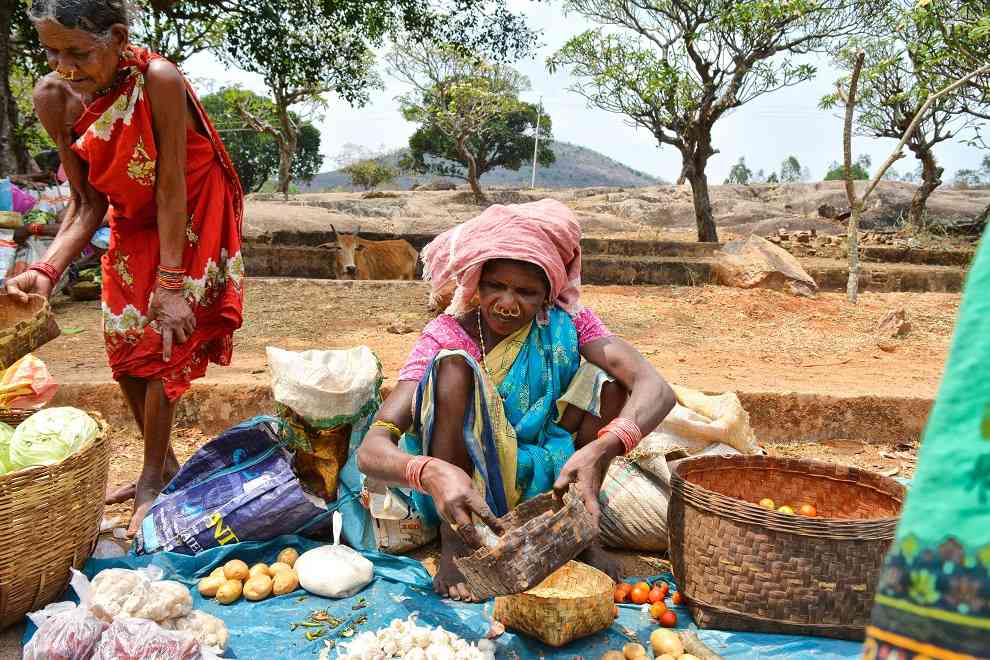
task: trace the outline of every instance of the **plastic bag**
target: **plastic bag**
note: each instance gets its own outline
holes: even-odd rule
[[[673,387],[682,414],[677,414],[677,407],[660,426],[661,430],[674,434],[682,439],[693,441],[695,447],[698,451],[713,443],[726,444],[736,449],[740,454],[751,455],[761,453],[748,414],[742,406],[737,395],[732,392],[715,395],[707,395],[699,391],[683,387]]]
[[[92,611],[101,618],[109,621],[118,617],[131,617],[159,622],[188,615],[192,610],[192,598],[188,588],[177,582],[160,580],[163,571],[155,566],[137,570],[119,569],[107,569],[96,575],[92,582],[91,589]]]
[[[373,483],[370,479],[365,482],[366,491],[363,495],[363,504],[369,511],[374,527],[374,532],[378,550],[388,554],[403,554],[421,547],[433,541],[438,536],[438,529],[427,524],[417,510],[412,506],[410,498],[399,489]]]
[[[203,650],[199,642],[184,633],[166,630],[154,622],[146,620],[123,617],[118,617],[102,635],[91,660],[199,660],[216,656]]]
[[[89,611],[90,595],[90,586],[85,576],[72,568],[72,575],[70,585],[80,599],[80,603],[63,602],[51,604],[42,610],[26,615],[39,628],[23,649],[23,660],[86,660],[92,656],[108,624],[95,616]]]
[[[0,408],[10,408],[26,410],[38,410],[51,401],[59,387],[43,361],[30,354],[25,356],[6,369],[0,377]]]
[[[346,598],[354,595],[370,584],[374,577],[374,566],[370,561],[351,548],[339,544],[342,521],[340,512],[333,513],[334,544],[315,548],[306,552],[299,557],[294,565],[301,586],[310,593],[329,598]]]

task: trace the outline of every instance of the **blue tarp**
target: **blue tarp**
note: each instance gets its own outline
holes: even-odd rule
[[[326,609],[333,617],[348,622],[363,614],[368,620],[356,630],[373,630],[385,626],[394,618],[404,618],[417,611],[422,623],[441,626],[471,641],[484,637],[489,628],[490,605],[459,603],[438,598],[431,590],[431,580],[420,563],[407,558],[363,552],[375,564],[376,580],[357,596],[341,600],[325,599],[300,591],[254,603],[242,599],[229,607],[201,597],[193,588],[194,607],[224,619],[231,635],[225,658],[315,658],[324,647],[323,638],[308,642],[304,635],[308,628],[291,629],[292,623],[305,620],[313,610]],[[273,562],[279,550],[289,545],[303,551],[319,544],[293,535],[262,543],[246,542],[209,550],[195,557],[164,552],[148,556],[128,556],[114,559],[90,560],[83,570],[90,579],[105,568],[136,568],[151,564],[163,568],[166,579],[178,580],[194,588],[197,580],[234,557],[248,563]],[[699,631],[700,639],[725,658],[819,658],[825,660],[858,660],[862,644],[815,638],[709,631]],[[608,650],[617,650],[630,641],[623,633],[623,627],[633,631],[645,646],[655,626],[638,606],[622,606],[619,619],[609,630],[555,650],[525,637],[507,633],[496,640],[499,658],[540,658],[548,660],[573,660],[577,655],[592,660]],[[688,627],[691,618],[685,608],[675,608],[681,627]],[[358,610],[353,609],[359,598],[364,598],[369,606]],[[24,641],[30,638],[35,628],[29,624]],[[650,579],[672,581],[670,574]]]

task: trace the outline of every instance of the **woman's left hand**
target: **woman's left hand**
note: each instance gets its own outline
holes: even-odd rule
[[[612,460],[621,453],[621,442],[613,436],[606,436],[585,446],[574,453],[564,466],[554,486],[555,495],[561,499],[572,483],[576,484],[582,500],[593,518],[595,526],[597,527],[600,515],[600,507],[598,497],[604,477]]]
[[[184,344],[196,329],[196,318],[191,307],[181,291],[170,290],[159,287],[155,292],[150,307],[150,315],[152,320],[158,322],[163,344],[163,361],[170,362],[173,344]]]

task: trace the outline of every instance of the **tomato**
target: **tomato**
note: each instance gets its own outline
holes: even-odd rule
[[[794,511],[792,507],[785,505],[778,508],[778,512],[783,514],[790,515],[794,515]]]
[[[660,589],[664,598],[669,594],[670,588],[666,582],[662,582],[657,585]]]
[[[674,605],[679,605],[683,604],[684,600],[682,595],[680,591],[675,591],[671,597]]]
[[[659,620],[662,615],[667,611],[666,605],[662,602],[655,602],[650,608],[650,616],[655,619]]]
[[[630,592],[623,587],[629,586],[627,585],[623,584],[616,587],[614,593],[614,603],[625,603],[627,600]]]
[[[655,585],[650,591],[648,595],[648,602],[653,603],[661,602],[664,598],[665,594],[659,585]]]
[[[634,586],[630,594],[630,599],[634,604],[641,605],[647,603],[649,598],[650,588],[648,584],[644,583],[640,583]]]
[[[766,509],[773,510],[776,508],[775,504],[773,500],[769,498],[760,499],[759,506]]]
[[[660,618],[660,623],[663,627],[668,628],[672,628],[676,627],[677,623],[677,615],[673,611],[667,610]]]
[[[800,515],[808,517],[817,517],[817,511],[816,507],[812,504],[802,504],[799,510]]]

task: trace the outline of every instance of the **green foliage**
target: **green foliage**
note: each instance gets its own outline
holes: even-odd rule
[[[780,181],[776,172],[772,172],[769,176],[766,181],[768,183],[780,183]]]
[[[341,170],[350,177],[351,185],[368,190],[373,190],[379,186],[393,181],[399,174],[398,169],[375,160],[361,160],[346,166]]]
[[[279,148],[274,138],[268,134],[256,132],[244,122],[236,106],[242,105],[255,115],[274,121],[275,111],[272,101],[251,92],[237,88],[226,88],[203,97],[202,102],[208,114],[220,133],[244,187],[248,192],[261,190],[265,183],[277,173],[279,162]],[[320,131],[309,123],[302,123],[297,116],[294,120],[301,124],[296,152],[292,167],[292,178],[296,180],[309,181],[318,173],[323,161],[320,151]]]
[[[138,9],[138,20],[131,26],[133,42],[146,47],[179,65],[195,54],[220,47],[224,33],[232,21],[231,13],[218,8],[216,2],[190,1],[170,3],[148,0],[139,0],[134,3]]]
[[[956,172],[954,176],[954,183],[955,187],[964,189],[979,188],[990,186],[990,156],[985,156],[979,169],[961,169]]]
[[[551,70],[566,68],[581,81],[572,88],[596,107],[628,117],[630,121],[650,131],[660,146],[671,145],[681,153],[684,173],[695,189],[699,240],[717,240],[704,178],[707,161],[716,151],[712,144],[712,127],[730,111],[765,94],[809,80],[815,73],[814,66],[796,61],[794,56],[824,49],[858,30],[862,21],[856,0],[657,0],[647,3],[630,0],[565,0],[565,7],[606,26],[576,35],[547,61]]]
[[[853,180],[870,180],[869,168],[872,163],[871,158],[867,155],[862,155],[852,164],[852,176]],[[823,181],[845,181],[845,169],[844,165],[834,161],[829,167]]]
[[[746,166],[744,157],[740,157],[739,161],[731,167],[727,179],[725,180],[725,184],[748,184],[752,176],[752,171]]]
[[[803,180],[801,164],[795,156],[791,155],[782,162],[780,170],[780,181],[787,183],[799,182]]]
[[[467,139],[467,151],[475,156],[478,178],[494,169],[499,168],[515,171],[531,163],[534,151],[534,136],[540,108],[534,104],[521,103],[516,110],[491,118],[487,126]],[[429,123],[420,127],[409,139],[409,152],[403,162],[403,167],[416,173],[467,179],[469,162],[462,155],[454,140],[435,125]],[[541,167],[548,167],[556,161],[552,146],[552,124],[549,116],[541,115],[539,120],[540,132],[537,161]]]

